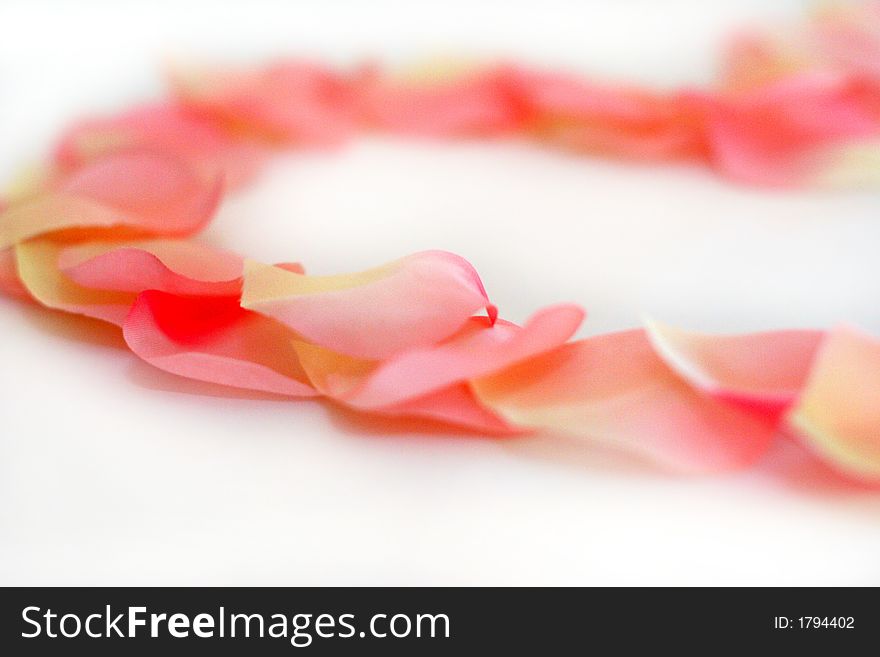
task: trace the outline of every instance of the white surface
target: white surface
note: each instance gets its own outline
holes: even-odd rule
[[[321,405],[225,396],[221,389],[178,380],[135,360],[109,330],[2,299],[0,303],[0,584],[880,584],[880,494],[824,487],[806,474],[795,482],[762,469],[703,480],[672,477],[587,446],[546,438],[504,441],[404,430],[388,435],[375,425]],[[361,139],[343,152],[294,155],[272,169],[259,188],[227,203],[208,236],[265,261],[298,259],[316,274],[358,269],[423,248],[446,248],[470,258],[505,317],[520,321],[543,303],[579,301],[591,312],[584,334],[635,325],[642,311],[686,327],[733,331],[786,326],[826,326],[844,319],[880,331],[880,200],[876,194],[771,193],[735,187],[698,169],[641,167],[567,156],[514,143],[437,145]],[[703,2],[170,3],[6,2],[0,7],[0,177],[7,181],[21,163],[38,156],[65,122],[88,111],[111,109],[158,94],[157,58],[164,53],[197,52],[234,58],[303,51],[344,62],[362,53],[398,60],[436,50],[489,53],[665,85],[708,79],[721,34],[746,19],[792,15],[799,3]]]

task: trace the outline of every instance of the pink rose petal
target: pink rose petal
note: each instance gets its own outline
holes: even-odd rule
[[[55,152],[55,160],[65,171],[71,171],[108,154],[120,151],[145,150],[164,153],[180,158],[188,163],[206,179],[212,180],[220,176],[229,187],[237,187],[253,178],[269,153],[264,147],[235,135],[195,112],[174,104],[161,104],[138,107],[117,116],[90,119],[76,124],[63,137]]]
[[[479,401],[514,425],[557,432],[605,443],[649,457],[666,466],[684,471],[718,471],[741,467],[754,462],[765,452],[775,433],[773,424],[697,392],[677,376],[656,356],[643,330],[634,330],[599,336],[564,345],[492,376],[475,380],[471,384]]]
[[[851,328],[840,327],[828,333],[819,350],[814,366],[798,403],[789,416],[790,423],[803,438],[806,444],[836,468],[855,478],[880,483],[880,339]]]
[[[538,135],[573,149],[644,160],[658,160],[702,156],[705,152],[702,116],[684,97],[655,93],[640,89],[596,84],[568,75],[517,70],[512,79],[521,105],[528,108],[533,126]]]
[[[156,289],[179,295],[225,296],[239,295],[242,284],[243,259],[238,255],[191,241],[162,239],[136,241],[127,243],[91,242],[66,247],[59,254],[58,267],[71,280],[84,287],[137,293],[149,289]]]
[[[147,291],[140,294],[123,324],[123,334],[128,345],[137,355],[158,368],[188,378],[241,388],[297,397],[311,397],[317,394],[308,383],[298,363],[289,331],[275,322],[240,308],[237,297],[181,297],[157,291]]]
[[[795,330],[732,335],[711,335],[685,331],[650,321],[646,328],[649,337],[659,356],[675,371],[696,388],[719,399],[739,404],[746,408],[776,416],[792,404],[800,392],[807,378],[817,349],[823,336],[821,331]]]
[[[792,76],[743,95],[715,96],[692,94],[690,99],[697,104],[702,103],[706,113],[708,137],[714,165],[725,174],[745,182],[781,186],[790,186],[819,179],[826,168],[832,165],[839,148],[846,144],[880,135],[880,92],[842,75],[818,73]]]
[[[457,333],[440,343],[403,352],[381,363],[357,360],[307,343],[297,343],[297,349],[304,368],[315,386],[323,392],[352,406],[367,409],[387,407],[476,377],[486,375],[558,346],[570,338],[583,319],[583,311],[574,306],[561,305],[538,311],[522,328],[504,321],[491,325],[486,317],[474,317]]]
[[[422,396],[410,399],[378,409],[372,409],[372,412],[390,416],[420,418],[444,422],[483,432],[500,435],[510,435],[522,433],[524,429],[513,426],[484,406],[478,401],[467,384],[459,383],[435,391]]]
[[[106,228],[122,226],[144,232],[169,236],[189,234],[202,228],[211,217],[221,197],[222,181],[218,179],[209,183],[197,176],[190,167],[175,158],[148,152],[126,152],[111,154],[92,163],[55,182],[50,190],[11,205],[0,217],[0,248],[46,233],[73,228]]]
[[[293,329],[308,341],[340,353],[360,358],[380,360],[406,349],[429,346],[453,334],[478,310],[486,307],[493,321],[495,312],[473,267],[460,257],[442,251],[429,251],[415,254],[365,272],[333,276],[306,276],[249,261],[245,265],[242,306],[280,321]]]
[[[223,123],[242,134],[269,141],[299,144],[334,144],[350,134],[358,119],[358,109],[353,80],[323,67],[306,61],[281,61],[261,69],[249,70],[179,70],[172,73],[172,82],[181,102]]]
[[[511,132],[523,123],[525,117],[511,92],[507,70],[501,67],[484,70],[466,72],[450,80],[410,82],[400,82],[380,78],[365,87],[365,111],[368,122],[383,129],[401,133],[451,137],[456,136],[491,135]]]

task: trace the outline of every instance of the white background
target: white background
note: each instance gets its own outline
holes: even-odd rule
[[[231,395],[220,388],[180,380],[135,360],[110,329],[0,298],[0,584],[880,584],[880,493],[831,485],[780,454],[753,471],[710,478],[677,478],[586,445],[543,436],[504,442],[408,426],[393,430],[320,404]],[[520,143],[434,144],[369,137],[341,152],[297,154],[277,163],[256,189],[226,203],[208,238],[266,261],[301,260],[313,274],[361,269],[424,248],[446,248],[472,260],[503,315],[518,322],[544,303],[575,300],[591,315],[582,335],[637,325],[642,312],[688,328],[737,331],[777,327],[826,327],[844,319],[880,332],[880,200],[875,193],[770,192],[734,186],[698,168],[629,165],[549,152]],[[5,2],[0,7],[0,180],[7,182],[25,163],[38,161],[65,123],[88,112],[111,111],[162,94],[158,66],[163,56],[193,54],[242,62],[287,53],[312,54],[343,65],[369,54],[396,65],[418,55],[445,53],[498,56],[664,87],[708,82],[723,35],[738,24],[797,16],[802,3],[788,2],[255,2]]]

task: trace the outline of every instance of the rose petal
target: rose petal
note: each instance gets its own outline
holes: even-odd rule
[[[573,149],[644,160],[657,160],[701,156],[705,153],[702,116],[685,97],[655,93],[640,89],[592,83],[567,75],[519,70],[512,77],[521,104],[528,108],[534,128],[540,136]]]
[[[77,284],[64,275],[58,268],[59,255],[64,246],[45,239],[37,239],[19,243],[15,248],[18,272],[21,281],[29,294],[39,302],[48,307],[104,320],[121,326],[135,298],[134,294],[122,292],[90,289]]]
[[[479,277],[469,263],[455,255],[439,251],[429,251],[416,254],[364,272],[332,276],[306,276],[249,261],[245,265],[242,306],[273,318],[294,329],[308,341],[346,355],[369,359],[380,360],[406,349],[431,345],[453,334],[479,309],[486,307],[494,320],[494,309],[489,302]]]
[[[477,400],[469,386],[463,382],[430,393],[379,409],[372,409],[372,412],[395,417],[412,417],[440,421],[484,432],[501,435],[510,435],[520,433],[526,430],[511,425],[499,416],[488,409]]]
[[[103,228],[123,226],[150,233],[165,235],[189,234],[201,228],[210,218],[219,202],[222,190],[222,180],[206,183],[182,162],[173,158],[148,152],[128,152],[112,154],[82,168],[56,182],[51,190],[10,206],[0,217],[0,248],[46,233],[70,228]]]
[[[828,333],[818,353],[811,373],[798,403],[789,416],[790,422],[808,445],[841,471],[860,479],[880,482],[880,340],[852,328],[840,327]]]
[[[651,321],[646,324],[647,334],[659,356],[675,371],[692,385],[704,392],[723,400],[739,404],[746,408],[776,416],[793,403],[805,383],[816,352],[823,335],[820,331],[798,330],[766,332],[737,335],[711,335],[685,331]]]
[[[116,116],[91,119],[77,124],[64,135],[55,153],[55,160],[66,171],[73,170],[108,154],[132,149],[156,151],[177,157],[189,163],[203,178],[212,180],[221,175],[228,187],[237,187],[253,178],[268,154],[265,148],[223,130],[209,120],[173,103],[138,107]]]
[[[461,72],[451,79],[435,80],[428,78],[418,82],[377,79],[365,89],[365,111],[369,122],[383,129],[402,133],[441,136],[489,135],[509,132],[522,124],[525,117],[512,95],[506,68],[499,67],[486,70]]]
[[[182,69],[172,72],[172,83],[182,102],[206,114],[224,122],[232,128],[246,134],[267,140],[301,144],[335,144],[351,132],[358,118],[354,81],[315,64],[303,61],[283,61],[258,70]]]
[[[155,289],[177,294],[221,296],[239,295],[242,283],[243,259],[236,254],[190,241],[165,239],[135,241],[126,243],[90,242],[66,247],[59,253],[58,268],[73,281],[84,287],[137,293],[149,289]]]
[[[188,378],[241,388],[297,397],[309,397],[317,394],[307,382],[291,344],[291,335],[283,326],[239,307],[237,297],[182,297],[158,291],[147,291],[140,294],[123,324],[123,333],[128,346],[141,358],[159,368]]]
[[[644,455],[672,468],[691,471],[719,471],[743,466],[755,461],[765,452],[775,432],[771,423],[700,394],[678,377],[656,356],[643,330],[633,330],[605,335],[570,343],[492,376],[475,380],[471,384],[479,401],[514,425],[560,432],[579,437],[603,442]]]
[[[818,180],[825,169],[833,164],[838,150],[851,142],[880,135],[880,92],[842,75],[817,73],[792,76],[743,95],[690,95],[692,102],[703,105],[707,118],[708,137],[714,165],[725,174],[749,183],[786,186]]]
[[[823,58],[851,73],[865,77],[876,83],[880,83],[880,2],[872,2],[848,4],[836,3],[816,15],[810,27],[811,44]]]
[[[471,318],[465,326],[454,335],[441,343],[404,352],[380,363],[343,356],[317,346],[299,342],[296,346],[303,366],[313,384],[323,392],[354,407],[372,409],[385,407],[418,397],[472,378],[489,374],[557,346],[569,339],[583,319],[583,311],[577,307],[564,305],[545,309],[537,313],[521,328],[502,320],[492,325],[483,317]]]

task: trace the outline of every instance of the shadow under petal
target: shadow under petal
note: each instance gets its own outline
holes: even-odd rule
[[[344,431],[370,436],[402,436],[416,434],[431,436],[440,436],[451,439],[461,438],[466,439],[478,439],[492,441],[507,441],[515,438],[508,435],[497,435],[438,420],[413,417],[386,415],[379,413],[372,413],[350,408],[327,398],[318,400],[326,407],[331,424]]]
[[[258,400],[280,402],[312,401],[314,398],[295,398],[273,393],[222,385],[188,378],[165,371],[141,360],[132,353],[132,361],[126,372],[128,380],[140,387],[158,391],[196,396],[248,400]]]
[[[68,340],[97,346],[123,349],[128,350],[119,327],[104,321],[77,314],[70,313],[41,306],[29,301],[15,303],[20,313],[29,323],[45,333]]]

